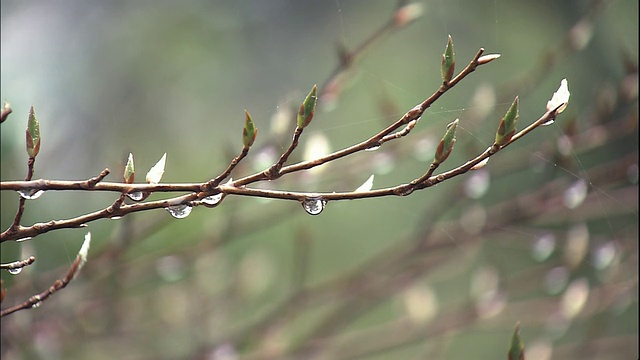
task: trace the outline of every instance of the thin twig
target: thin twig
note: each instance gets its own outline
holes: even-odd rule
[[[15,261],[10,263],[0,264],[0,269],[9,270],[21,269],[34,263],[36,259],[34,256],[30,256],[29,258],[22,260]]]
[[[42,302],[49,298],[53,294],[67,286],[76,276],[86,260],[86,250],[88,250],[88,241],[85,237],[85,243],[74,261],[63,278],[57,280],[46,290],[38,294],[32,296],[22,303],[0,311],[0,317],[11,314],[24,309],[34,308],[39,307]]]

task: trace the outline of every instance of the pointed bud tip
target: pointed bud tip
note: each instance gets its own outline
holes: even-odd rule
[[[245,125],[243,129],[242,140],[243,138],[243,144],[246,148],[252,146],[256,138],[258,130],[255,125],[249,112],[245,108]]]
[[[448,83],[453,77],[455,70],[455,56],[453,42],[450,34],[448,37],[447,45],[444,52],[442,56],[441,69],[441,75],[444,83]]]
[[[39,154],[41,140],[40,133],[39,123],[35,114],[34,107],[35,106],[31,105],[28,117],[28,122],[26,132],[26,149],[28,154],[30,158],[34,158]]]
[[[495,140],[495,144],[502,146],[508,143],[515,134],[518,120],[519,118],[519,111],[518,107],[519,103],[519,96],[516,96],[512,104],[507,112],[500,122],[496,135]]]
[[[133,157],[132,153],[129,153],[123,176],[123,179],[125,183],[130,184],[134,182],[135,174],[134,160]]]
[[[164,153],[160,160],[150,169],[146,176],[147,183],[151,184],[155,184],[159,183],[164,173],[166,162],[166,153]]]
[[[297,118],[297,124],[298,128],[302,129],[309,125],[314,115],[317,102],[317,85],[314,84],[311,90],[305,98],[303,102],[300,107]]]
[[[457,119],[447,125],[445,134],[439,143],[436,150],[433,163],[437,165],[441,164],[448,158],[452,151],[456,140],[456,133],[459,121],[459,119]]]
[[[565,110],[569,101],[570,93],[568,87],[568,83],[565,77],[561,82],[560,86],[557,91],[553,94],[552,98],[548,101],[547,106],[547,111],[551,111],[556,109],[556,114],[559,114]]]
[[[480,57],[477,61],[478,65],[483,65],[491,62],[501,57],[501,54],[488,54]]]

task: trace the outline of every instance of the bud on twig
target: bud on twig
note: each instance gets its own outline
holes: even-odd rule
[[[495,140],[495,145],[502,146],[508,143],[516,132],[516,127],[519,116],[519,111],[518,107],[519,99],[517,95],[511,106],[505,115],[502,119],[497,130]]]
[[[438,165],[445,161],[451,153],[456,140],[455,136],[459,120],[460,119],[456,119],[455,121],[447,125],[447,130],[445,134],[439,143],[438,148],[437,146],[433,164]]]
[[[123,182],[127,184],[130,184],[134,182],[135,173],[134,166],[134,162],[132,153],[129,153],[128,159],[126,164],[125,167],[123,177]]]
[[[498,59],[501,55],[499,54],[486,54],[488,55],[484,55],[479,58],[478,57],[477,64],[479,65],[483,65],[493,61],[494,60]]]
[[[447,45],[444,53],[442,57],[441,69],[441,73],[443,81],[443,83],[448,84],[453,77],[455,69],[454,49],[451,35],[449,35]]]
[[[316,105],[317,101],[317,85],[314,85],[312,89],[307,96],[300,107],[297,118],[297,127],[301,129],[305,128],[311,121],[314,115]]]
[[[149,171],[146,176],[146,179],[147,183],[152,184],[158,184],[160,181],[164,172],[165,167],[166,163],[166,152],[162,157]]]
[[[38,155],[41,141],[39,123],[35,115],[34,108],[32,105],[29,112],[28,120],[28,124],[26,132],[26,146],[27,152],[30,158],[34,158]]]
[[[89,231],[85,236],[85,238],[77,257],[78,264],[77,269],[74,275],[74,277],[76,276],[86,263],[91,241],[91,234]]]
[[[561,80],[561,84],[557,91],[553,93],[552,99],[548,101],[547,106],[547,111],[553,110],[557,108],[556,113],[557,115],[564,111],[567,106],[570,97],[570,93],[568,89],[568,84],[566,78]]]
[[[245,109],[245,125],[243,129],[243,145],[248,148],[252,146],[256,138],[258,130],[255,125],[250,114]]]

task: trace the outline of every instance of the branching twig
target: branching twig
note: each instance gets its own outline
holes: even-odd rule
[[[15,261],[10,263],[0,264],[0,269],[11,271],[9,272],[18,270],[16,269],[21,269],[34,263],[36,259],[34,256],[30,256],[29,258],[22,260]]]
[[[90,245],[91,237],[90,233],[86,233],[85,240],[76,258],[63,278],[55,281],[49,288],[42,292],[31,297],[22,303],[9,308],[5,309],[0,312],[0,317],[14,313],[20,310],[39,307],[41,303],[47,299],[56,292],[67,286],[77,275],[86,262],[88,252]]]
[[[484,49],[480,49],[466,67],[456,76],[442,84],[432,95],[416,106],[395,122],[368,139],[357,144],[316,159],[287,166],[283,166],[292,152],[296,148],[303,129],[308,123],[299,119],[291,144],[276,163],[268,169],[226,184],[220,184],[246,155],[248,148],[246,144],[239,156],[235,158],[223,173],[211,181],[200,184],[131,184],[100,182],[108,173],[107,169],[97,177],[83,182],[42,180],[19,182],[0,182],[0,190],[71,190],[116,191],[122,194],[136,192],[191,192],[174,198],[144,203],[124,204],[122,196],[120,202],[102,210],[66,220],[53,220],[46,223],[38,223],[28,227],[15,226],[1,234],[0,242],[32,237],[57,229],[82,227],[89,222],[104,218],[122,217],[130,213],[187,204],[191,206],[198,205],[197,200],[217,194],[246,196],[303,201],[308,198],[320,198],[324,201],[347,200],[397,195],[407,195],[414,191],[430,187],[448,179],[465,173],[539,126],[555,119],[559,107],[549,110],[539,119],[512,137],[507,143],[502,146],[495,144],[473,159],[460,166],[436,176],[432,176],[438,164],[433,163],[425,174],[409,183],[382,189],[353,192],[311,193],[248,188],[246,185],[276,178],[289,173],[307,170],[370,148],[380,146],[387,142],[407,135],[414,127],[426,110],[447,91],[456,85],[479,66],[498,58],[494,55],[482,56]]]

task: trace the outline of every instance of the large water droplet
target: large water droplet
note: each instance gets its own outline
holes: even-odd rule
[[[144,193],[140,191],[135,191],[137,192],[128,193],[127,195],[131,200],[136,201],[140,201],[144,199]]]
[[[186,218],[191,212],[192,211],[192,207],[187,205],[182,204],[180,205],[170,206],[165,208],[174,218],[181,219]]]
[[[18,191],[19,195],[23,198],[29,200],[34,200],[40,197],[44,192],[43,190],[33,189],[29,189],[31,190],[22,190]]]
[[[22,269],[21,267],[17,268],[14,268],[8,269],[8,272],[13,275],[16,275],[21,273]]]
[[[306,199],[302,201],[302,205],[306,212],[311,215],[317,215],[321,213],[324,209],[327,201],[319,197],[313,197],[311,198],[306,198]]]
[[[206,197],[201,199],[202,203],[203,203],[210,206],[217,205],[221,200],[223,196],[223,192],[218,194]]]

